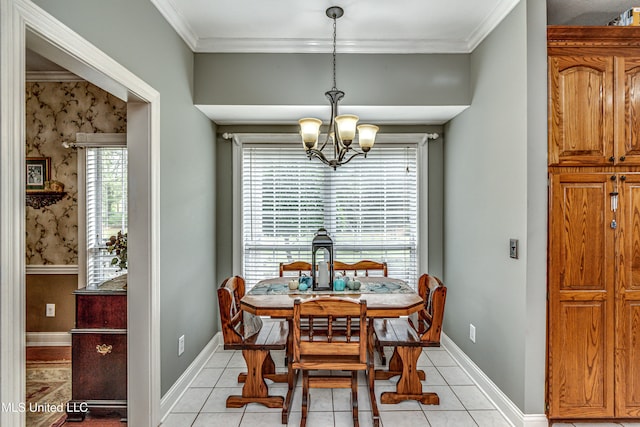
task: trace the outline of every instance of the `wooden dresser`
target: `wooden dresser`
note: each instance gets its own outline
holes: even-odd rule
[[[550,420],[619,420],[640,418],[640,27],[548,27],[549,128],[548,142],[549,158],[549,214],[547,412]]]
[[[76,326],[71,330],[72,340],[72,399],[67,406],[68,421],[82,421],[87,411],[117,412],[126,418],[127,398],[127,291],[121,287],[126,281],[120,285],[107,282],[96,290],[80,289],[74,292],[76,299]]]

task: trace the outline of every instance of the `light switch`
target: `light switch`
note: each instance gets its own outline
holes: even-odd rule
[[[46,317],[55,317],[55,304],[51,304],[50,303],[46,304]]]
[[[510,251],[509,254],[510,258],[517,259],[518,259],[518,240],[516,239],[510,239],[509,246]]]

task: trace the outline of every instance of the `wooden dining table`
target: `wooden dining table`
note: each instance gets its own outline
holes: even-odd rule
[[[241,308],[246,311],[255,315],[287,319],[291,332],[292,328],[293,308],[295,299],[303,300],[321,296],[334,296],[351,298],[355,300],[367,300],[367,316],[369,320],[368,335],[369,370],[367,374],[373,417],[375,426],[379,426],[379,415],[374,388],[374,382],[375,378],[373,356],[373,319],[378,318],[387,318],[407,316],[424,308],[424,302],[418,293],[401,280],[387,277],[357,277],[363,286],[357,291],[352,290],[336,291],[290,290],[287,284],[293,277],[280,277],[259,281],[241,300]],[[287,353],[289,377],[289,389],[283,405],[282,422],[287,423],[293,391],[298,374],[291,369],[292,337],[290,332]],[[416,384],[421,387],[416,359],[403,362],[409,365],[404,370],[398,383],[401,388],[407,384]],[[421,393],[421,389],[417,390],[397,389],[397,395],[404,395],[411,393]]]

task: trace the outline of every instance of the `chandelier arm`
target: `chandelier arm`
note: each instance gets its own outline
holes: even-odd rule
[[[342,161],[338,164],[340,165],[344,165],[351,161],[353,158],[361,155],[365,155],[366,158],[366,154],[362,152],[354,152],[354,154],[349,157],[346,161]]]
[[[331,165],[329,161],[320,150],[316,149],[310,149],[306,151],[306,153],[310,161],[311,160],[313,156],[314,157],[318,159],[323,163],[327,165]]]

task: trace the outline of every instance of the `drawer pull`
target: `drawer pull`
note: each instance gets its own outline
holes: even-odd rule
[[[101,345],[97,345],[96,348],[97,352],[102,355],[104,356],[107,354],[111,353],[113,347],[112,346],[112,345],[103,344]]]

